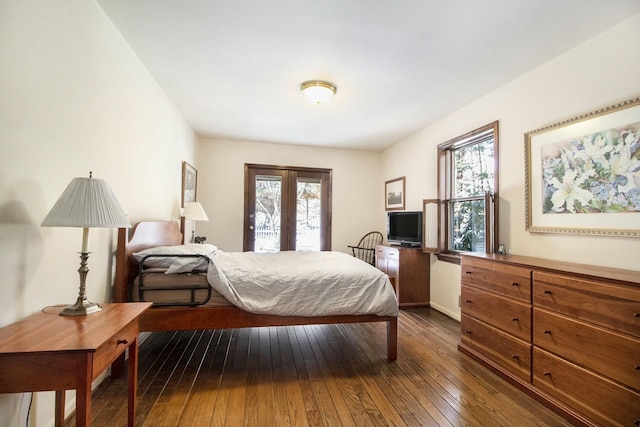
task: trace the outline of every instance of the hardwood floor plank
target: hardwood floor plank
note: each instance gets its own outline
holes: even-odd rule
[[[166,394],[166,410],[162,419],[163,423],[172,424],[178,424],[178,421],[184,416],[189,417],[189,414],[184,413],[192,397],[196,395],[193,390],[208,351],[210,347],[211,340],[214,336],[213,331],[205,331],[201,334],[197,330],[192,337],[193,344],[188,350],[183,353],[183,369],[174,371],[175,381],[175,386],[171,392]]]
[[[328,344],[331,338],[330,332],[330,328],[325,328],[321,326],[306,326],[307,334],[309,338],[312,349],[323,377],[323,382],[341,425],[347,427],[355,426],[348,407],[341,394],[342,387],[347,386],[341,380],[341,372],[334,366],[333,370],[329,365],[330,361],[327,361],[322,350],[322,345],[318,343],[318,339],[316,333],[320,336],[322,343]],[[323,334],[321,331],[328,332]],[[325,347],[330,347],[326,344]]]
[[[281,346],[285,346],[288,344],[281,341],[278,332],[278,328],[270,327],[268,329],[270,342],[269,347],[271,361],[272,383],[271,383],[274,400],[274,416],[276,425],[291,425],[291,421],[289,417],[286,382],[284,378],[284,371],[282,363],[282,353]]]
[[[274,426],[280,424],[276,421],[275,404],[276,401],[274,392],[271,350],[271,341],[268,327],[258,328],[259,333],[258,370],[256,373],[258,380],[258,405],[259,403],[258,417],[260,426]]]
[[[290,425],[305,427],[309,425],[304,408],[304,401],[293,356],[292,346],[287,328],[283,327],[274,329],[277,331],[281,361],[281,379],[284,385],[284,393],[286,397],[287,408]]]
[[[305,363],[305,357],[303,354],[302,348],[298,339],[298,331],[303,329],[299,327],[287,327],[289,339],[292,346],[292,352],[294,356],[294,361],[298,375],[298,379],[302,394],[304,405],[304,409],[310,426],[323,426],[319,409],[311,383],[310,376]]]
[[[162,422],[166,422],[169,425],[175,424],[185,401],[186,396],[178,392],[183,378],[183,374],[193,353],[195,345],[197,344],[197,331],[189,331],[181,335],[181,339],[174,348],[170,357],[173,367],[162,387],[154,404],[145,421],[145,425],[154,426]]]
[[[335,324],[327,328],[321,327],[313,328],[312,332],[316,337],[316,344],[313,349],[317,354],[321,354],[324,359],[324,371],[325,381],[328,382],[332,398],[340,416],[343,425],[354,425],[358,426],[371,425],[372,422],[366,408],[360,399],[360,394],[357,390],[362,391],[362,387],[351,379],[355,376],[344,370],[338,361],[342,357],[351,360],[351,353],[338,351],[347,347],[343,336]],[[329,345],[318,345],[317,341],[325,342]]]
[[[179,363],[185,349],[193,335],[191,331],[167,334],[169,340],[166,346],[162,347],[153,361],[150,369],[145,372],[139,386],[138,411],[138,419],[144,420],[140,425],[154,425],[154,423],[161,422],[163,413],[165,409],[164,391],[170,386],[175,379],[174,374],[176,369],[180,369]],[[160,347],[163,342],[158,342]]]
[[[305,367],[309,376],[310,384],[319,413],[320,418],[323,420],[324,425],[338,426],[342,425],[338,412],[331,397],[331,393],[325,381],[321,366],[323,362],[322,359],[318,359],[313,350],[313,345],[314,337],[309,328],[304,326],[296,329],[299,342],[302,343],[303,353],[307,355],[304,360]]]
[[[202,361],[202,367],[198,376],[195,381],[192,394],[185,408],[183,415],[180,420],[180,424],[199,426],[206,426],[210,425],[213,414],[212,407],[225,408],[224,399],[220,397],[220,384],[227,361],[231,346],[238,342],[233,340],[233,330],[227,330],[222,331],[218,330],[211,337],[210,345],[208,349],[207,353]],[[224,410],[220,409],[216,413],[224,414]]]
[[[230,348],[235,349],[235,353],[229,352],[229,364],[225,370],[225,374],[220,384],[220,390],[229,395],[227,404],[222,411],[222,406],[218,405],[210,408],[213,414],[213,419],[212,426],[236,425],[240,426],[245,424],[245,409],[247,398],[248,364],[248,357],[250,349],[250,338],[251,334],[249,329],[243,329],[239,330],[234,330],[234,335],[237,345]]]
[[[258,375],[259,365],[258,353],[259,349],[259,328],[254,328],[250,330],[250,339],[247,366],[246,396],[245,400],[244,417],[244,422],[248,425],[256,426],[259,425],[259,379]]]
[[[392,363],[386,361],[386,329],[384,324],[316,325],[204,331],[164,332],[152,333],[140,344],[137,426],[171,427],[176,426],[431,426],[455,427],[460,426],[567,426],[571,424],[457,350],[459,323],[429,308],[402,310],[399,321],[398,360]],[[93,425],[126,426],[126,377],[118,379],[108,379],[94,392],[92,420]],[[73,416],[66,421],[73,425]]]

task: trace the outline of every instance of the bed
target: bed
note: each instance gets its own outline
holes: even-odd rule
[[[346,314],[338,309],[335,314],[309,316],[305,315],[269,314],[244,310],[233,304],[225,298],[220,299],[218,293],[214,290],[214,302],[210,303],[209,298],[202,298],[203,289],[199,289],[193,301],[183,301],[176,305],[171,303],[167,305],[155,304],[140,317],[140,331],[160,331],[239,328],[252,327],[375,322],[386,322],[387,331],[386,338],[387,360],[393,362],[397,357],[397,309],[384,315],[372,314]],[[116,256],[116,268],[114,290],[114,302],[127,302],[141,299],[135,287],[140,280],[141,268],[140,252],[153,248],[171,246],[181,247],[182,235],[179,224],[175,221],[164,221],[160,222],[140,222],[131,229],[119,228]],[[205,274],[208,278],[212,276],[201,269],[200,274]],[[386,287],[393,288],[387,277]],[[167,276],[182,276],[179,274]]]

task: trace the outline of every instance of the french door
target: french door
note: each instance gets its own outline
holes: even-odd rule
[[[305,251],[331,250],[331,183],[332,173],[330,169],[323,169],[245,164],[244,251],[273,252],[290,250]]]

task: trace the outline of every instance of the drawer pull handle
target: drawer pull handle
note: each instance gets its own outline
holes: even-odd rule
[[[473,273],[470,271],[466,271],[465,274],[469,274],[469,275]]]
[[[519,359],[519,356],[517,355],[512,355],[511,358],[515,359]]]
[[[465,330],[465,334],[469,334],[469,335],[473,332],[470,330]]]
[[[547,295],[551,295],[552,292],[548,290],[544,290],[544,291],[543,293]]]
[[[519,321],[519,319],[514,317],[514,318],[511,319],[512,321],[517,322]]]
[[[517,282],[512,282],[511,285],[514,286],[519,286],[519,283]]]
[[[544,373],[543,371],[543,376],[551,377],[549,376],[551,376],[551,372],[547,371],[545,371]]]
[[[465,300],[465,303],[470,303],[468,304],[472,303],[472,300],[467,300],[469,299]]]
[[[639,318],[640,318],[640,312],[636,313],[634,313],[634,317]]]
[[[634,425],[639,426],[640,426],[640,419],[636,419],[635,421],[634,419]]]
[[[544,330],[544,334],[549,334],[550,335],[551,334],[551,330]]]
[[[118,339],[117,341],[117,345],[124,344],[128,344],[128,340],[124,339]]]
[[[640,371],[640,365],[636,365],[635,364],[634,369]]]

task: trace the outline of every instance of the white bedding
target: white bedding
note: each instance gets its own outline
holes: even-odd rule
[[[280,252],[276,253],[226,252],[219,250],[211,257],[207,274],[209,284],[233,304],[246,311],[259,314],[271,314],[287,316],[304,316],[308,317],[334,315],[352,315],[373,314],[381,316],[398,316],[398,304],[395,293],[387,275],[374,267],[349,255],[339,252]]]

